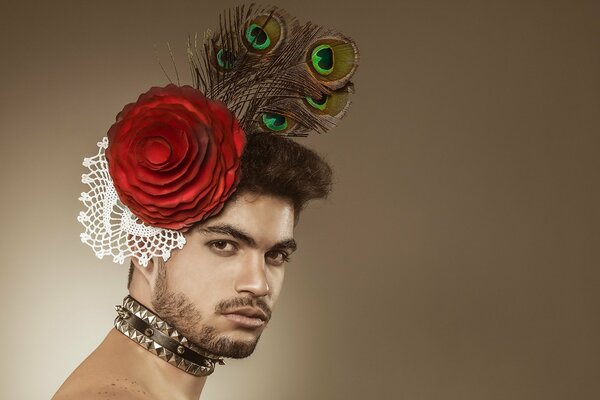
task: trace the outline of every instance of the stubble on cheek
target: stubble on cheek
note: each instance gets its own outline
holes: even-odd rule
[[[189,339],[194,341],[194,337],[199,335],[195,331],[201,324],[202,316],[197,307],[192,303],[188,297],[181,293],[174,293],[169,290],[165,264],[160,264],[154,292],[152,296],[151,302],[159,317],[172,326]],[[214,328],[206,327],[210,331],[214,331]]]

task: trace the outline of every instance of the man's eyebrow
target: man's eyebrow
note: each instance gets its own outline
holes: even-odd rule
[[[249,246],[253,247],[257,247],[256,241],[247,232],[228,224],[222,224],[216,225],[198,228],[199,231],[205,233],[217,233],[231,236],[243,242]],[[293,239],[286,239],[275,244],[271,249],[277,249],[288,250],[293,253],[297,248],[297,242]]]
[[[297,247],[297,242],[293,239],[290,239],[279,242],[272,247],[272,249],[275,249],[288,250],[290,253],[296,251]]]
[[[216,233],[225,234],[233,237],[245,243],[249,246],[254,247],[256,246],[256,241],[247,233],[242,230],[227,224],[223,224],[221,225],[215,225],[204,227],[199,228],[199,232],[210,233]]]

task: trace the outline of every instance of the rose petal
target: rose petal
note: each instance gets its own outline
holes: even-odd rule
[[[109,145],[106,154],[110,173],[121,201],[137,216],[151,225],[171,229],[183,229],[207,217],[219,212],[239,182],[241,172],[239,166],[245,142],[245,135],[233,115],[221,102],[209,100],[198,90],[188,86],[180,87],[170,84],[163,88],[154,87],[139,97],[136,103],[127,104],[117,116],[117,120],[108,131]]]

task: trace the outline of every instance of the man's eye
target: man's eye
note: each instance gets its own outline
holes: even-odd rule
[[[290,258],[288,254],[282,251],[271,251],[265,254],[268,260],[269,264],[277,266],[281,265],[286,262],[290,261]]]
[[[229,254],[235,252],[236,248],[236,246],[232,243],[228,241],[224,240],[217,240],[208,243],[209,247],[219,253],[224,254],[222,253]]]

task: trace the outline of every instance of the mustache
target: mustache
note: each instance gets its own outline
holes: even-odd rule
[[[267,316],[267,320],[270,320],[272,311],[265,301],[261,298],[256,299],[252,298],[244,297],[240,297],[242,298],[237,298],[225,300],[220,302],[216,305],[215,310],[218,313],[227,313],[232,309],[236,309],[242,307],[249,307],[258,308],[262,310]]]

